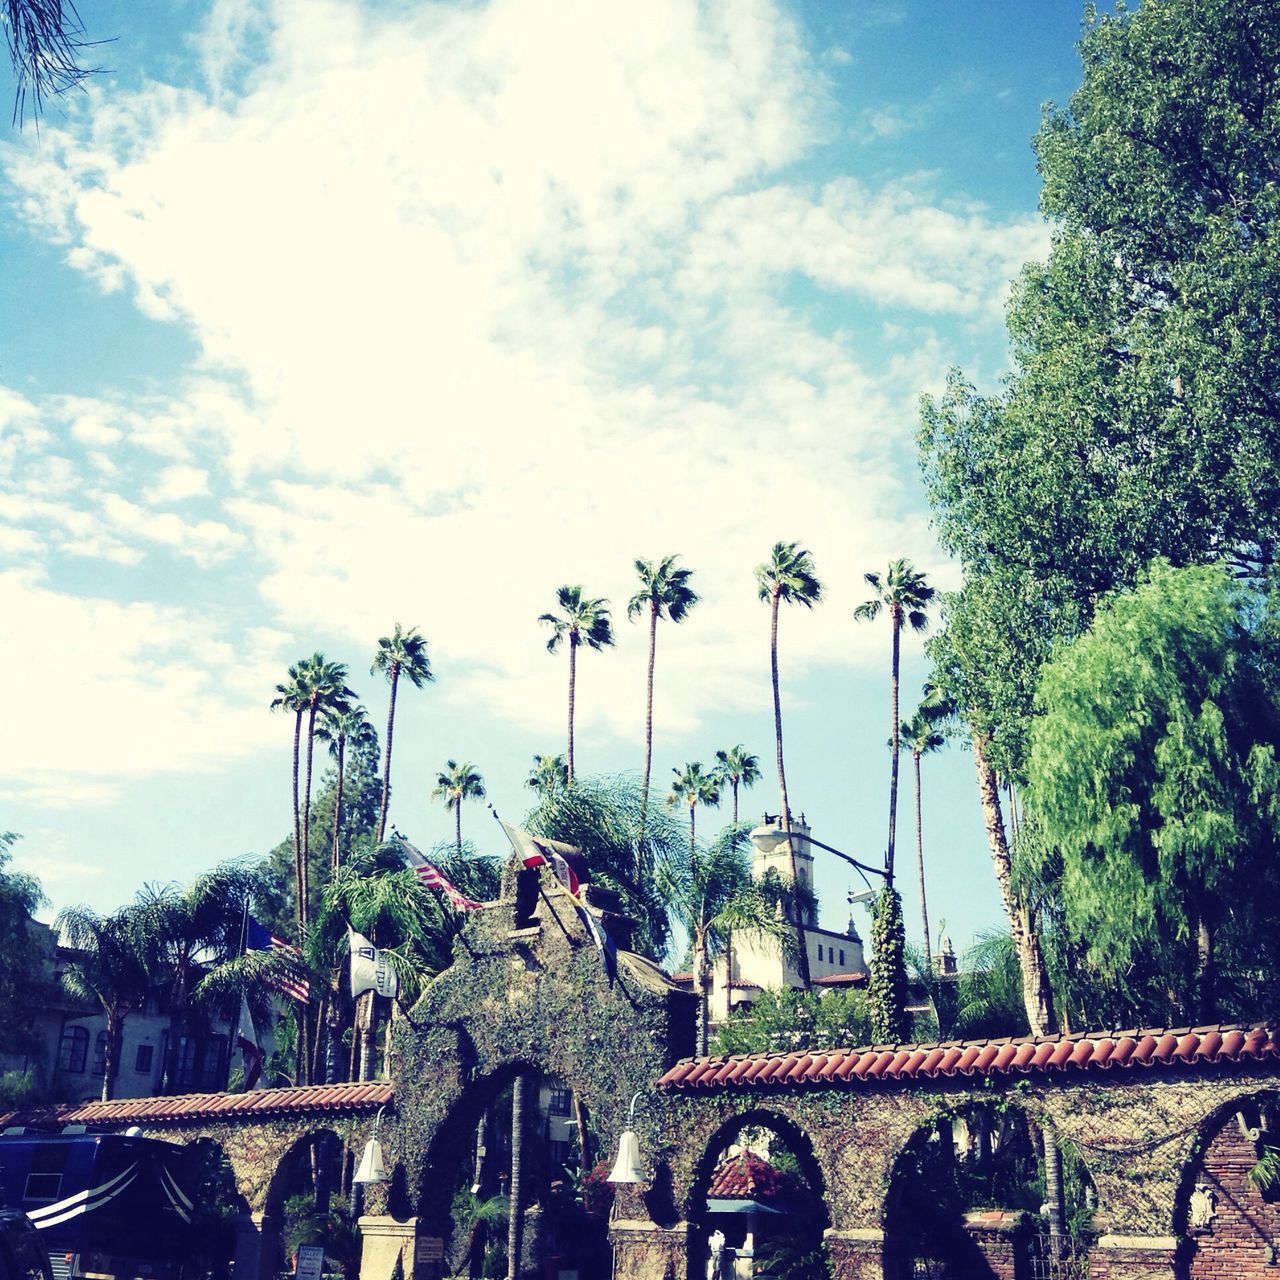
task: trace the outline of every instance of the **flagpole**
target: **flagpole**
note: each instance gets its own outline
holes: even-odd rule
[[[250,895],[245,893],[242,915],[242,923],[238,958],[243,959],[247,949],[247,925]],[[231,1035],[237,1040],[242,1029],[239,1025],[241,1014],[247,1007],[247,981],[242,968],[242,977],[241,981],[242,1001],[235,1014],[236,1022]],[[232,1066],[232,1052],[233,1044],[229,1042],[228,1047],[226,1075],[224,1090],[229,1089]],[[247,1068],[244,1057],[244,1051],[241,1049],[242,1065]],[[250,1014],[251,1027],[256,1037],[256,1029],[252,1028],[252,1015]]]
[[[576,947],[579,943],[568,930],[558,914],[544,888],[540,873],[537,881],[539,895],[545,903],[552,917],[571,946]],[[508,829],[498,814],[495,807],[491,803],[487,806],[506,834]],[[511,841],[511,836],[507,834],[508,842],[512,844],[513,851],[518,858],[521,852]],[[536,866],[533,870],[537,872]]]

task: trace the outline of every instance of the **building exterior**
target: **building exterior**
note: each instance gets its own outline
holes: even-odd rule
[[[777,943],[754,932],[734,933],[730,946],[713,964],[709,1005],[712,1022],[724,1021],[731,1009],[752,1005],[763,989],[802,989],[802,980],[796,965]],[[865,985],[867,974],[863,943],[851,916],[843,933],[820,927],[818,902],[813,887],[813,858],[809,826],[803,815],[793,819],[790,845],[795,847],[796,876],[802,888],[808,890],[809,906],[803,918],[811,983],[819,989]],[[760,881],[772,872],[786,884],[792,879],[788,839],[780,818],[769,818],[750,833],[753,879]]]

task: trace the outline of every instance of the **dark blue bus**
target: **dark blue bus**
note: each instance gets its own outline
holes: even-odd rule
[[[184,1186],[184,1150],[174,1144],[140,1137],[68,1131],[45,1133],[9,1130],[0,1135],[0,1189],[6,1207],[24,1210],[37,1227],[49,1253],[56,1280],[179,1280],[189,1247],[192,1202]]]

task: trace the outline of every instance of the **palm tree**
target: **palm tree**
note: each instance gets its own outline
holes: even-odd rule
[[[897,798],[898,793],[900,636],[904,622],[917,632],[925,630],[928,624],[926,608],[936,594],[909,560],[899,559],[891,562],[885,575],[869,572],[863,577],[875,594],[853,611],[855,620],[873,620],[887,609],[891,627],[891,770],[888,834],[886,858],[886,882],[892,884],[894,870]]]
[[[915,811],[917,862],[924,943],[923,948],[926,968],[932,967],[932,957],[926,895],[922,835],[921,775],[921,758],[940,749],[945,745],[945,737],[937,729],[927,710],[921,708],[910,722],[904,721],[900,727],[900,748],[912,754],[915,779]]]
[[[385,740],[385,757],[381,804],[377,835],[378,843],[385,839],[390,792],[390,781],[394,722],[398,684],[402,676],[419,689],[426,683],[434,680],[427,651],[427,642],[414,627],[405,632],[398,621],[391,635],[380,637],[370,670],[371,674],[384,674],[390,683],[389,707]]]
[[[553,796],[567,785],[568,777],[564,754],[534,754],[533,765],[524,784],[541,798]]]
[[[521,1273],[521,1262],[524,1208],[524,1201],[522,1181],[523,1145],[526,1105],[526,1074],[523,1070],[514,1079],[512,1109],[511,1166],[508,1230],[508,1261],[507,1280],[518,1280]]]
[[[659,862],[656,880],[672,915],[689,937],[693,960],[694,991],[699,999],[697,1053],[706,1054],[709,1029],[709,968],[711,960],[724,947],[731,931],[750,930],[780,943],[789,929],[774,902],[751,878],[749,864],[730,831],[707,850],[692,849],[687,865],[682,859]]]
[[[583,644],[596,651],[613,645],[614,640],[607,599],[601,598],[585,598],[580,585],[563,585],[556,590],[560,614],[546,613],[540,615],[538,621],[552,627],[553,633],[547,644],[547,651],[555,654],[567,636],[569,649],[567,783],[572,784],[574,780],[574,717],[576,682],[576,655],[578,647]]]
[[[634,565],[641,586],[627,604],[628,618],[633,621],[643,613],[648,613],[649,633],[646,698],[645,751],[642,781],[642,799],[640,819],[642,830],[648,801],[651,768],[654,676],[657,624],[661,616],[678,625],[699,601],[699,596],[688,586],[693,570],[676,566],[677,556],[670,555],[657,562],[636,558]]]
[[[377,743],[376,734],[363,706],[355,705],[344,708],[329,707],[324,709],[315,730],[316,737],[329,746],[330,754],[336,761],[337,783],[335,790],[331,871],[336,871],[341,861],[342,847],[341,842],[345,780],[346,751],[349,744],[353,750],[375,748]]]
[[[461,821],[461,804],[466,799],[483,799],[486,794],[483,778],[471,763],[466,761],[460,763],[450,759],[437,777],[437,784],[431,793],[431,799],[443,799],[446,809],[455,812],[455,840],[458,857],[462,856]]]
[[[791,844],[791,819],[785,774],[777,649],[779,607],[782,602],[799,604],[808,609],[821,600],[822,586],[816,576],[810,553],[794,541],[775,543],[769,559],[755,568],[759,599],[769,603],[771,615],[771,669],[778,778],[780,791],[781,819],[787,838],[792,884],[798,880],[794,849]],[[797,962],[803,987],[809,986],[809,968],[802,913],[797,912],[795,918],[797,946]]]
[[[137,897],[134,909],[139,946],[152,986],[162,989],[170,1017],[170,1032],[162,1073],[162,1090],[177,1092],[178,1048],[183,1037],[194,1032],[196,1023],[209,1018],[221,1004],[250,986],[260,1007],[265,1006],[267,986],[285,963],[280,955],[243,957],[242,928],[246,904],[269,897],[272,888],[261,866],[235,859],[201,874],[186,888],[177,885],[145,886]]]
[[[292,797],[294,820],[295,917],[300,936],[305,918],[305,890],[306,876],[303,855],[303,843],[299,783],[301,730],[303,716],[307,708],[308,697],[302,662],[289,667],[286,681],[276,686],[276,696],[270,704],[272,710],[289,710],[295,713],[292,772]]]
[[[759,762],[756,756],[748,752],[742,744],[737,744],[729,750],[717,750],[715,772],[722,782],[730,786],[732,791],[732,824],[736,829],[739,819],[739,787],[750,789],[760,778]]]
[[[673,768],[674,777],[666,803],[673,808],[682,803],[688,807],[689,820],[690,860],[694,859],[696,847],[696,808],[700,803],[710,807],[719,807],[722,783],[715,773],[707,774],[703,772],[701,762],[688,762],[682,769]]]
[[[55,919],[55,934],[73,953],[62,976],[63,987],[74,1000],[101,1005],[106,1021],[106,1036],[101,1101],[111,1100],[123,1025],[129,1011],[144,1005],[148,992],[148,978],[140,950],[135,907],[125,907],[104,918],[85,906],[64,908]]]

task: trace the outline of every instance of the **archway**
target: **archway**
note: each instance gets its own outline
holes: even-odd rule
[[[1081,1160],[1018,1106],[1004,1099],[965,1104],[941,1113],[912,1137],[895,1161],[885,1204],[884,1271],[887,1280],[953,1280],[1009,1274],[1029,1274],[1049,1280],[1075,1280],[1088,1274],[1088,1251],[1092,1241],[1092,1212],[1095,1201],[1091,1179]],[[1046,1150],[1057,1153],[1058,1159],[1046,1165]],[[1060,1176],[1061,1190],[1055,1195],[1052,1184]]]
[[[193,1202],[190,1236],[190,1262],[196,1274],[208,1276],[210,1280],[229,1280],[231,1265],[236,1255],[238,1223],[249,1213],[249,1205],[239,1190],[231,1162],[222,1146],[211,1138],[199,1138],[185,1146],[183,1157],[185,1184]]]
[[[533,1062],[514,1062],[471,1084],[449,1111],[429,1148],[421,1204],[432,1234],[442,1238],[446,1273],[456,1276],[506,1275],[511,1243],[514,1238],[522,1260],[520,1273],[534,1275],[572,1271],[588,1276],[608,1271],[607,1202],[601,1200],[591,1164],[598,1143],[579,1098],[563,1078]],[[517,1188],[516,1231],[513,1237],[513,1188]],[[584,1135],[589,1157],[581,1157]]]
[[[279,1225],[279,1263],[288,1263],[302,1244],[320,1244],[325,1249],[326,1270],[340,1270],[352,1280],[359,1271],[360,1241],[350,1205],[341,1198],[343,1143],[334,1132],[324,1129],[307,1133],[294,1141],[281,1158],[268,1186],[264,1208],[268,1219]]]
[[[1243,1280],[1275,1276],[1280,1257],[1280,1096],[1272,1091],[1237,1099],[1216,1111],[1205,1123],[1183,1171],[1176,1209],[1175,1230],[1190,1241],[1179,1269],[1184,1280],[1199,1280],[1226,1275]]]
[[[714,1280],[749,1280],[754,1276],[785,1274],[793,1280],[824,1279],[827,1274],[821,1241],[829,1220],[824,1201],[824,1183],[809,1137],[789,1119],[763,1108],[742,1114],[720,1127],[711,1137],[697,1165],[684,1213],[689,1224],[689,1276]]]

